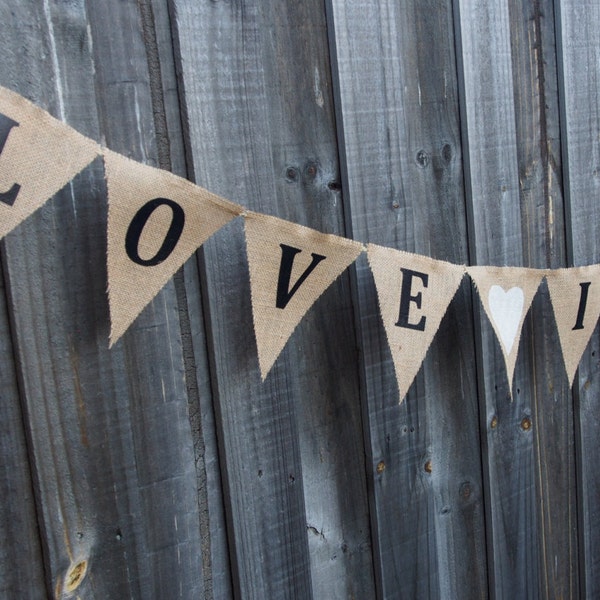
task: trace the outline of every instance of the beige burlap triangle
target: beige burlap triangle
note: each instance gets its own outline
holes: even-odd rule
[[[399,389],[399,402],[404,399],[422,363],[450,302],[456,293],[465,272],[464,267],[422,256],[375,245],[368,244],[368,258],[377,290],[381,315],[392,355]]]
[[[504,356],[509,386],[511,390],[523,323],[545,272],[541,270],[516,267],[502,267],[474,266],[466,269],[476,286],[482,303],[499,341]]]
[[[600,314],[600,265],[555,270],[546,272],[546,277],[560,340],[566,372],[571,387],[581,357],[594,330]]]
[[[273,217],[250,212],[245,219],[245,227],[254,324],[261,375],[264,380],[294,330],[308,310],[321,295],[358,256],[363,249],[360,243],[330,234],[324,234],[306,227]]]
[[[61,189],[100,153],[100,147],[93,141],[85,137],[17,94],[0,86],[0,239],[8,233]]]
[[[108,290],[111,320],[110,346],[116,342],[142,310],[189,257],[200,246],[215,232],[243,212],[243,208],[166,171],[143,165],[106,149],[104,156],[109,202],[107,256],[108,274]]]

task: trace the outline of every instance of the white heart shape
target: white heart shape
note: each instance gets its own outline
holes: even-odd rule
[[[493,285],[489,291],[488,299],[490,314],[496,326],[501,341],[506,351],[507,356],[510,355],[515,339],[521,318],[524,304],[524,294],[522,289],[518,287],[514,287],[505,292],[503,288],[497,285]]]

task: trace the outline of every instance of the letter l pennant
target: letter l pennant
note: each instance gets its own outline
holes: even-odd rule
[[[0,87],[0,238],[2,238],[53,196],[100,154],[100,146],[92,140],[85,137],[67,125],[59,121],[21,96],[5,88]]]

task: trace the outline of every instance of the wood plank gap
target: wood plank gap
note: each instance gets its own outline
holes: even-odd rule
[[[484,533],[486,548],[487,580],[487,596],[489,600],[495,600],[495,580],[493,532],[491,508],[491,494],[490,471],[485,466],[490,461],[487,437],[488,420],[486,411],[481,409],[485,402],[485,377],[483,357],[483,342],[481,326],[483,316],[479,294],[470,280],[472,308],[473,342],[475,357],[475,365],[476,387],[478,395],[479,432],[481,455],[482,496],[484,516]],[[474,220],[470,149],[467,125],[466,94],[462,45],[462,35],[460,13],[460,0],[453,0],[453,17],[458,93],[460,138],[463,156],[462,169],[463,173],[467,244],[468,265],[478,264],[472,248],[475,244],[475,225]]]
[[[561,142],[561,167],[563,187],[564,209],[564,225],[566,249],[567,267],[574,267],[573,224],[571,209],[572,202],[571,193],[569,140],[567,123],[565,77],[564,66],[564,54],[562,34],[562,23],[561,2],[554,0],[554,14],[558,80],[558,100]],[[578,374],[575,374],[575,381],[578,381]]]
[[[193,427],[192,414],[201,415],[196,359],[194,350],[183,266],[173,276],[178,309],[188,406],[188,413],[193,440],[196,475],[197,479],[196,485],[198,502],[200,530],[203,551],[202,562],[205,600],[213,600],[212,582],[211,537],[209,519],[209,503],[207,491],[207,476],[204,458],[205,445],[201,427]],[[151,0],[138,0],[140,11],[142,30],[148,64],[149,82],[155,129],[158,165],[162,169],[172,172],[170,141],[162,83],[161,64]]]
[[[383,566],[380,559],[382,555],[378,536],[374,533],[378,530],[377,521],[378,514],[373,484],[375,475],[373,464],[371,430],[369,424],[366,385],[367,375],[365,362],[362,358],[364,351],[362,344],[363,336],[361,332],[362,322],[360,317],[359,286],[356,264],[352,263],[348,270],[354,321],[354,337],[358,353],[359,395],[361,406],[361,416],[363,436],[363,446],[366,459],[365,463],[369,509],[370,535],[372,550],[376,598],[384,598],[384,587],[381,575]],[[354,234],[351,213],[346,207],[344,200],[348,197],[350,188],[346,148],[346,141],[343,117],[342,97],[338,61],[336,26],[332,0],[325,0],[325,7],[329,55],[332,83],[333,105],[336,134],[338,161],[340,176],[342,211],[346,235],[354,239]]]
[[[167,0],[169,16],[172,24],[173,56],[174,55],[182,128],[182,134],[187,175],[190,181],[196,182],[187,104],[185,101],[186,93],[185,79],[183,75],[181,47],[177,27],[178,17],[177,4],[176,0]],[[217,371],[215,349],[215,333],[212,326],[211,306],[206,279],[203,275],[208,270],[202,246],[196,253],[200,295],[203,309],[202,314],[206,336],[206,345],[208,361],[209,383],[213,399],[219,397],[218,378],[214,375]],[[226,500],[232,496],[232,490],[227,476],[221,476],[224,503],[225,525],[229,560],[231,568],[231,584],[234,598],[243,598],[240,573],[241,565],[239,565],[235,548],[234,516],[231,502]],[[225,447],[223,425],[223,416],[219,402],[212,401],[215,416],[218,452],[220,457],[225,457]],[[224,460],[220,463],[225,464]]]
[[[562,16],[562,6],[560,1],[555,0],[553,4],[556,47],[556,57],[558,81],[558,100],[559,116],[562,183],[562,190],[564,202],[564,236],[566,247],[567,266],[572,268],[575,264],[573,237],[573,230],[570,165],[569,140],[567,122],[565,79]],[[574,383],[571,389],[574,419],[573,424],[575,464],[575,483],[577,536],[578,568],[579,589],[582,598],[587,597],[587,588],[586,565],[588,561],[586,550],[585,533],[583,475],[583,450],[582,445],[583,435],[581,419],[576,417],[581,414],[581,398],[579,386]],[[579,368],[574,375],[574,382],[580,381]]]

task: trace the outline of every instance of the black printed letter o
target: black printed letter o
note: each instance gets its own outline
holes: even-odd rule
[[[176,246],[181,236],[185,222],[185,214],[183,208],[178,204],[170,199],[162,198],[156,198],[151,200],[141,207],[133,218],[127,230],[125,241],[125,247],[128,257],[134,262],[143,266],[156,266],[168,258]],[[154,211],[161,205],[165,205],[170,207],[173,213],[172,220],[162,245],[153,257],[148,259],[143,259],[139,256],[138,247],[139,241],[143,230],[148,220]]]

